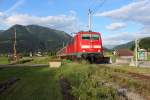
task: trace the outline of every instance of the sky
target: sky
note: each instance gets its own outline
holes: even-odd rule
[[[60,30],[67,32],[69,34],[74,33],[80,31],[88,31],[88,10],[91,9],[92,13],[92,31],[100,32],[102,35],[103,42],[104,46],[109,47],[111,47],[119,44],[123,44],[133,40],[136,38],[141,38],[150,36],[150,0],[0,0],[0,30],[3,30],[7,29],[13,25],[17,24],[26,25],[34,24]]]

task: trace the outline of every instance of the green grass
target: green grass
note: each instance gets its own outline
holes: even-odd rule
[[[23,61],[26,61],[26,60],[31,60],[31,61],[29,61],[24,64],[48,64],[49,61],[53,58],[48,56],[47,57],[32,57],[32,58],[31,57],[23,57],[22,59],[21,58],[19,63],[23,62]],[[9,62],[8,62],[8,57],[0,57],[0,64],[8,64]],[[32,60],[33,59],[33,60]]]
[[[8,64],[9,62],[8,61],[8,57],[0,57],[0,64]]]
[[[150,60],[150,54],[148,54],[148,58],[147,58],[149,62]]]
[[[70,63],[62,66],[61,68],[57,69],[51,69],[47,67],[45,67],[39,68],[41,67],[35,68],[6,68],[0,69],[0,82],[11,78],[14,77],[20,78],[20,80],[12,86],[6,91],[0,95],[0,100],[62,100],[62,96],[60,92],[60,89],[58,81],[60,75],[63,75],[70,81],[73,88],[72,92],[71,93],[79,99],[80,97],[80,100],[101,100],[99,99],[108,100],[112,100],[110,99],[116,98],[116,93],[114,89],[110,87],[106,87],[101,85],[96,86],[97,82],[101,80],[94,80],[92,77],[95,71],[94,69],[95,65],[91,66],[86,64],[82,64]]]
[[[117,100],[117,98],[118,98],[116,89],[110,86],[106,86],[102,84],[104,80],[104,77],[102,76],[100,76],[101,78],[96,74],[97,69],[97,65],[81,64],[73,63],[71,63],[64,66],[65,67],[60,68],[59,73],[60,76],[62,74],[70,81],[73,88],[72,92],[75,97],[77,97],[78,100]],[[101,70],[100,68],[99,70]]]
[[[146,75],[150,76],[150,69],[148,68],[142,68],[132,67],[125,66],[121,67],[117,67],[109,68],[109,70],[110,78],[107,79],[113,82],[118,84],[119,86],[124,87],[125,87],[131,91],[133,91],[142,95],[144,96],[142,97],[149,98],[150,92],[150,80],[146,79],[146,80],[139,76],[140,77],[132,76],[133,75],[128,73],[136,73],[140,75]]]
[[[59,74],[62,74],[69,79],[72,85],[73,89],[73,94],[81,100],[117,100],[118,98],[118,96],[114,87],[116,86],[106,86],[102,84],[104,83],[108,84],[112,84],[112,83],[117,86],[124,87],[130,90],[131,91],[138,93],[142,95],[146,98],[150,95],[150,81],[148,80],[144,81],[135,77],[130,76],[128,73],[128,72],[132,72],[142,74],[149,74],[150,70],[150,69],[146,68],[125,67],[107,67],[103,65],[98,65],[80,64],[71,63],[67,65],[60,70]]]
[[[149,74],[150,76],[150,68],[148,68],[136,67],[122,66],[120,67],[114,67],[114,69],[117,69],[128,72],[132,72],[142,74]]]
[[[124,86],[130,90],[135,91],[142,94],[142,95],[146,96],[150,95],[150,88],[149,86],[150,82],[148,81],[139,80],[127,74],[129,71],[141,73],[149,73],[150,69],[141,68],[123,67],[107,67],[103,65],[86,64],[68,63],[63,65],[61,65],[63,66],[57,69],[52,69],[48,67],[39,67],[35,68],[31,67],[25,68],[26,67],[20,68],[4,68],[0,69],[0,82],[9,79],[13,77],[20,78],[20,80],[0,95],[0,100],[62,100],[62,96],[60,91],[60,87],[58,82],[60,75],[62,75],[69,80],[70,84],[71,82],[72,89],[71,93],[78,99],[76,100],[116,100],[118,99],[118,95],[116,90],[113,86],[109,85],[107,85],[113,83],[122,87]]]
[[[104,51],[104,56],[108,56],[109,57],[113,56],[112,51],[106,51],[105,53]]]
[[[48,68],[48,67],[45,67],[41,68],[12,68],[0,69],[0,80],[1,82],[10,78],[15,77],[20,78],[20,80],[4,92],[0,95],[0,100],[61,100],[61,96],[59,84],[58,83],[54,76],[55,76],[55,70],[51,69]]]

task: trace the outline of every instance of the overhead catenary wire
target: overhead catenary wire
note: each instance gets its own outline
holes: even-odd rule
[[[108,1],[106,0],[102,0],[100,4],[96,7],[93,9],[93,13],[95,13]]]
[[[90,7],[89,5],[89,9],[91,16],[90,18],[92,19],[92,15],[98,11],[105,3],[107,0],[89,0],[92,1]],[[68,26],[69,25],[63,24],[55,24],[53,25],[53,24],[48,26],[51,28],[58,29]],[[91,26],[87,25],[90,27],[91,27],[91,28],[88,29],[91,29],[92,27],[93,26],[89,25]],[[97,6],[98,1],[99,3]],[[92,6],[97,5],[94,7]],[[90,23],[92,23],[91,21]],[[81,24],[80,26],[82,26]]]
[[[88,0],[90,1],[89,4],[90,4],[88,8],[91,8],[89,9],[93,8],[93,5],[94,7],[96,3],[97,5],[98,0]]]
[[[88,14],[89,18],[88,19],[88,23],[89,31],[92,31],[92,18],[93,14],[97,12],[99,8],[101,8],[104,4],[106,1],[107,0],[101,0],[101,3],[93,9],[89,9]]]
[[[95,3],[97,4],[98,1],[100,1],[99,4],[94,7],[91,7],[95,4],[91,4],[93,5],[88,8],[92,11],[92,14],[96,13],[107,1],[108,0],[96,0]],[[97,1],[97,2],[96,3],[96,1]]]

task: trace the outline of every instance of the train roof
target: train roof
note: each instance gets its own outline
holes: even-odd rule
[[[100,34],[100,32],[87,31],[81,31],[76,34]]]

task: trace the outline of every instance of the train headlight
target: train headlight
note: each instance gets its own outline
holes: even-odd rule
[[[100,52],[100,50],[97,51]]]
[[[94,45],[93,48],[101,48],[101,45]]]
[[[85,52],[85,50],[82,50],[82,52]]]

